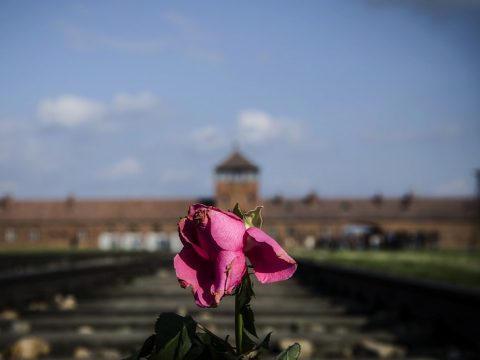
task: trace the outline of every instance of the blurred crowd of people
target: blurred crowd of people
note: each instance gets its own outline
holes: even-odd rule
[[[386,232],[388,233],[376,232],[346,233],[342,236],[337,238],[331,237],[321,237],[312,242],[311,240],[305,242],[306,248],[316,248],[334,250],[346,249],[351,250],[357,250],[380,249],[388,250],[413,249],[434,249],[438,247],[439,239],[438,233],[434,231],[428,232],[413,232],[400,231],[396,232]]]

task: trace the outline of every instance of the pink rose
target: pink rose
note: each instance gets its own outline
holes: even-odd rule
[[[208,207],[202,204],[190,205],[188,216],[179,221],[179,234],[184,247],[174,258],[174,265],[177,277],[182,287],[191,286],[196,304],[201,307],[208,307],[217,306],[224,295],[233,293],[235,289],[241,282],[246,270],[246,256],[250,261],[256,276],[261,283],[268,283],[285,280],[291,277],[296,270],[297,264],[282,248],[274,239],[258,228],[253,227],[246,229],[242,219],[232,213],[223,211],[214,207]]]

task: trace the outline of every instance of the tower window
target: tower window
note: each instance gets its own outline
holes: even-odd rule
[[[256,181],[258,176],[254,173],[248,172],[224,172],[222,173],[218,173],[217,176],[217,181],[230,182],[249,182]]]

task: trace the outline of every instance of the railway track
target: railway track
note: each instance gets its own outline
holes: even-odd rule
[[[158,314],[165,311],[172,311],[183,315],[190,314],[199,322],[220,335],[233,334],[233,297],[226,297],[217,309],[202,309],[195,306],[190,291],[180,288],[168,259],[149,258],[141,261],[147,270],[141,270],[132,261],[129,275],[127,270],[108,272],[111,278],[87,292],[81,289],[89,284],[85,283],[75,288],[56,287],[56,290],[71,290],[73,297],[64,296],[71,293],[61,292],[64,301],[70,299],[70,306],[63,306],[58,301],[58,294],[44,294],[38,299],[31,297],[20,306],[13,307],[10,302],[5,302],[0,311],[0,352],[4,359],[12,358],[12,349],[26,339],[36,339],[48,345],[49,353],[37,358],[54,360],[73,359],[121,359],[139,347],[145,338],[152,333],[155,319]],[[297,340],[303,345],[302,359],[367,359],[390,358],[414,360],[441,359],[461,359],[474,360],[476,354],[459,348],[457,344],[437,344],[426,326],[400,321],[390,312],[382,308],[372,311],[370,303],[332,294],[320,281],[305,277],[306,267],[301,265],[297,276],[285,282],[267,285],[255,283],[256,299],[251,303],[256,315],[257,330],[261,336],[273,331],[272,350],[276,351]],[[95,278],[97,270],[87,271],[89,279]],[[409,342],[409,336],[417,338],[417,343]],[[61,283],[65,277],[57,276]]]
[[[349,300],[364,305],[364,314],[370,318],[368,328],[382,327],[397,335],[398,341],[411,350],[410,353],[429,354],[441,359],[458,359],[475,360],[480,359],[480,339],[479,334],[480,314],[480,289],[467,288],[419,279],[402,277],[361,269],[303,260],[299,262],[298,277],[302,284],[310,288],[313,292]]]
[[[41,266],[36,265],[37,258],[31,265],[22,257],[17,260],[18,264],[0,273],[0,288],[3,294],[0,298],[0,307],[20,307],[33,301],[49,299],[56,294],[69,293],[87,293],[105,284],[135,277],[141,275],[151,273],[156,269],[170,263],[170,257],[163,255],[144,254],[106,255],[102,256],[96,255],[89,257],[80,256],[65,260],[64,256],[57,257],[59,261],[55,261],[56,256],[51,255],[44,258],[45,263]]]

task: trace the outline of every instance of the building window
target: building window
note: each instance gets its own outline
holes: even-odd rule
[[[86,241],[88,238],[88,232],[85,230],[79,230],[77,233],[77,238],[79,242]]]
[[[39,239],[40,238],[39,231],[35,229],[31,230],[30,229],[29,236],[29,241],[32,242],[37,242]]]
[[[12,228],[7,228],[5,232],[5,241],[10,243],[15,241],[16,239],[16,233],[14,229]]]

